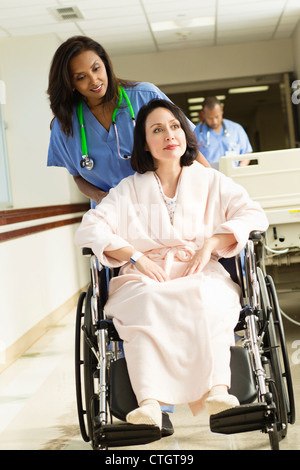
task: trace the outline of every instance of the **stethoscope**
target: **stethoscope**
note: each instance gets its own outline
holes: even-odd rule
[[[206,136],[206,145],[203,146],[205,147],[209,147],[210,143],[210,130],[208,130]],[[224,136],[226,137],[230,137],[230,136],[229,132],[224,123],[223,121],[222,124],[224,132]],[[204,138],[202,129],[203,127],[203,123],[200,124],[200,130],[199,128],[200,135],[203,139],[204,142]]]
[[[80,164],[81,168],[85,168],[88,170],[92,170],[94,166],[94,160],[88,156],[87,144],[85,131],[83,117],[83,102],[81,101],[77,107],[77,113],[80,126],[81,140],[82,154],[82,158]],[[134,113],[133,108],[127,94],[124,89],[121,85],[119,88],[119,99],[116,107],[114,110],[112,117],[112,124],[114,128],[117,143],[118,155],[120,158],[126,160],[132,156],[130,155],[126,155],[122,156],[120,150],[119,138],[116,121],[116,115],[119,109],[122,102],[123,96],[127,103],[130,113],[134,128],[135,124],[135,117]]]

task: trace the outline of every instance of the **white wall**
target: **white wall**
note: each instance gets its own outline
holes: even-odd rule
[[[59,44],[54,35],[48,35],[41,37],[10,38],[0,40],[0,78],[6,83],[6,103],[4,107],[4,116],[7,126],[6,135],[13,204],[15,208],[40,206],[73,202],[79,202],[86,199],[74,188],[73,180],[64,169],[48,168],[46,166],[50,132],[50,124],[52,117],[46,92],[48,85],[48,77],[49,67],[53,54]]]
[[[37,37],[1,39],[0,44],[0,78],[6,83],[6,103],[3,107],[5,120],[7,124],[6,136],[13,203],[13,208],[19,208],[87,202],[86,198],[81,195],[71,177],[66,170],[46,167],[50,130],[50,122],[52,118],[47,95],[49,65],[55,50],[59,44],[55,36],[49,35],[41,38]],[[80,289],[88,283],[89,277],[88,262],[74,245],[74,235],[77,225],[73,224],[13,240],[0,243],[0,320],[1,324],[0,339],[0,369],[5,366],[22,352],[54,322],[58,321],[73,305]],[[2,227],[2,231],[20,228],[35,222]],[[41,224],[59,219],[54,217],[49,220],[41,219],[36,223]]]
[[[50,315],[61,307],[79,291],[88,281],[88,262],[74,246],[74,236],[77,225],[73,224],[6,242],[0,243],[0,296],[1,300],[0,313],[1,322],[0,347],[4,345],[8,349],[41,321],[45,321]],[[58,318],[67,312],[57,313]],[[32,335],[25,342],[32,342]],[[17,355],[14,350],[10,355]],[[45,327],[49,326],[46,320]]]
[[[292,39],[279,40],[239,44],[177,51],[172,51],[142,55],[114,57],[113,62],[117,75],[125,78],[149,81],[159,85],[195,82],[233,78],[258,76],[292,71],[294,67],[293,46]]]

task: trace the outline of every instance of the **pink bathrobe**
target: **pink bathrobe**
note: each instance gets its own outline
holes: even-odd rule
[[[124,350],[132,386],[139,403],[148,397],[167,404],[189,403],[194,414],[201,411],[204,399],[212,386],[222,384],[230,386],[230,347],[233,343],[233,330],[238,320],[240,308],[240,290],[217,260],[218,257],[231,257],[237,255],[243,248],[252,230],[266,231],[268,224],[267,218],[259,205],[251,200],[244,189],[219,172],[194,162],[190,167],[183,167],[178,189],[178,194],[173,226],[170,221],[164,200],[153,172],[126,177],[95,209],[86,213],[76,235],[76,243],[82,247],[90,247],[103,265],[114,267],[122,265],[119,277],[111,279],[109,299],[105,307],[106,317],[112,317],[116,328],[124,343]],[[136,251],[140,251],[162,266],[170,276],[170,281],[159,283],[140,273],[136,267],[129,263],[121,263],[105,255],[104,251],[115,250],[128,245],[133,246]],[[217,233],[234,233],[237,243],[225,250],[220,251],[208,264],[203,271],[187,277],[181,277],[195,251],[202,247],[204,240]]]

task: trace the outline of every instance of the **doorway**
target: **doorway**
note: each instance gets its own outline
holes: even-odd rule
[[[291,110],[290,87],[291,79],[288,74],[280,74],[280,75],[247,79],[215,82],[184,85],[182,91],[173,86],[165,87],[160,87],[174,103],[178,105],[195,125],[199,122],[199,113],[201,109],[201,102],[208,96],[218,96],[224,107],[224,118],[237,122],[244,128],[248,136],[254,152],[261,152],[296,147],[294,115],[291,123]]]

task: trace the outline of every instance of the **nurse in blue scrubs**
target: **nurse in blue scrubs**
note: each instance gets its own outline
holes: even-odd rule
[[[218,164],[221,157],[226,156],[240,155],[252,152],[252,147],[245,131],[241,125],[228,119],[223,119],[223,107],[221,102],[215,97],[207,97],[203,103],[203,108],[201,114],[202,121],[196,127],[194,131],[200,146],[200,151],[211,165],[218,169]],[[235,165],[245,166],[249,164],[249,160],[246,159]]]
[[[169,99],[157,87],[150,83],[123,80],[116,77],[109,57],[101,45],[89,38],[80,35],[69,39],[58,48],[53,58],[50,71],[48,93],[54,118],[52,125],[47,166],[65,167],[73,177],[80,191],[90,199],[93,206],[101,201],[110,188],[114,187],[125,177],[133,173],[130,162],[130,157],[133,145],[134,118],[142,106],[154,98]],[[199,152],[199,161],[206,166],[210,165]]]

